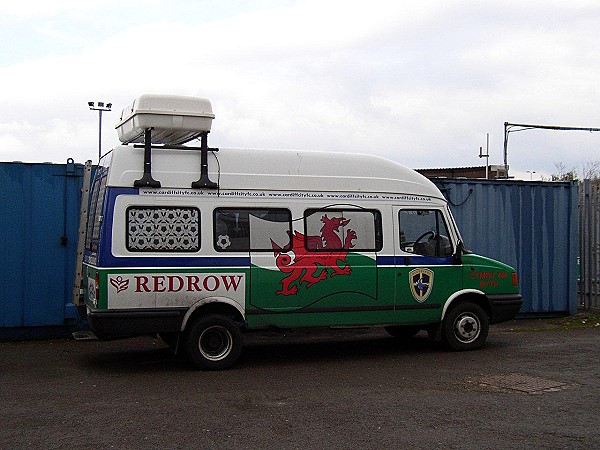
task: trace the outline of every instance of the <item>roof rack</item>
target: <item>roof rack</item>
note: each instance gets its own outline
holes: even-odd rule
[[[206,99],[193,97],[165,95],[152,95],[146,94],[138,97],[127,108],[123,109],[120,119],[116,127],[120,141],[125,144],[136,143],[143,144],[144,151],[143,174],[142,178],[134,181],[134,187],[148,187],[157,188],[161,187],[161,182],[153,178],[151,172],[152,148],[175,149],[182,148],[199,150],[201,154],[200,178],[191,184],[191,188],[217,189],[219,184],[210,181],[208,173],[208,151],[218,151],[218,149],[208,147],[208,136],[214,116],[210,102]],[[201,147],[185,147],[181,145],[199,137],[201,141]],[[133,145],[138,149],[141,145]]]

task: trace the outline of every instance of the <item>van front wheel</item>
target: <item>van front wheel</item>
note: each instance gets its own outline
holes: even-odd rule
[[[242,335],[240,329],[233,320],[226,316],[220,315],[213,314],[199,317],[191,326],[187,335],[185,346],[188,358],[193,365],[197,368],[207,370],[220,370],[230,368],[236,361],[240,355],[242,350]]]
[[[458,351],[472,350],[482,347],[487,338],[489,329],[489,320],[484,310],[475,303],[465,302],[457,305],[450,310],[444,320],[441,331],[441,337],[444,342],[450,349]]]

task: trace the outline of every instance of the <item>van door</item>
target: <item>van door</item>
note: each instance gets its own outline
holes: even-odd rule
[[[275,255],[280,252],[291,251],[292,219],[290,209],[264,206],[249,208],[227,207],[215,208],[214,213],[214,232],[215,250],[220,253],[230,253],[244,256],[249,264],[247,276],[246,302],[245,306],[247,315],[257,314],[264,310],[273,310],[286,303],[273,301],[274,291],[273,286],[277,286],[280,279],[280,273],[277,267]]]
[[[394,207],[395,249],[396,280],[395,301],[396,315],[402,323],[425,323],[439,320],[444,303],[452,293],[460,289],[462,283],[461,266],[453,265],[453,255],[455,250],[452,237],[449,231],[448,220],[442,208]]]
[[[372,313],[378,310],[376,252],[381,249],[381,216],[380,211],[348,208],[342,209],[306,209],[300,220],[293,220],[294,227],[290,234],[291,240],[270,238],[271,252],[251,251],[251,305],[261,311],[270,313],[269,321],[271,325],[288,326],[331,325],[373,323]]]

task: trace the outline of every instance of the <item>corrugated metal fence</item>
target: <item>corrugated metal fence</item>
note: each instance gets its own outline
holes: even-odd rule
[[[502,261],[515,267],[518,271],[524,303],[521,314],[536,314],[577,313],[577,261],[578,249],[577,182],[526,182],[499,180],[459,179],[438,179],[434,181],[450,201],[452,211],[467,247],[474,252]]]
[[[579,221],[580,265],[579,298],[580,306],[584,309],[600,309],[600,290],[599,286],[600,280],[600,180],[585,180],[581,183],[579,199],[580,223]]]
[[[65,164],[52,164],[0,163],[0,259],[2,266],[0,273],[0,329],[10,327],[42,327],[63,326],[70,321],[75,322],[77,318],[77,310],[71,303],[71,289],[74,270],[82,179],[84,166],[70,160]]]

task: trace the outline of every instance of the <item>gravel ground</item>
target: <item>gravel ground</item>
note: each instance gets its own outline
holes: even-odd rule
[[[335,330],[306,330],[282,334],[264,333],[247,335],[245,349],[239,364],[232,370],[217,372],[196,372],[183,360],[174,356],[161,341],[148,337],[109,342],[65,340],[0,343],[0,448],[129,448],[260,449],[355,448],[528,449],[551,448],[588,449],[600,447],[599,417],[600,407],[600,326],[579,317],[571,325],[547,320],[522,320],[491,327],[487,344],[482,350],[460,353],[444,351],[422,333],[410,340],[398,341],[379,329]]]

